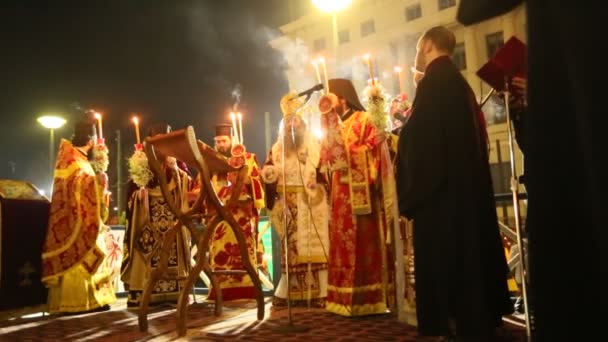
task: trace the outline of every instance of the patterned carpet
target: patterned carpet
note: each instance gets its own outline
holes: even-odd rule
[[[340,317],[320,309],[292,308],[290,326],[287,308],[277,308],[267,303],[265,319],[261,321],[256,321],[256,307],[254,302],[225,303],[222,317],[213,317],[213,305],[198,303],[191,304],[188,309],[188,332],[186,337],[179,338],[175,332],[175,308],[168,306],[156,308],[149,314],[149,332],[139,332],[136,312],[127,311],[124,303],[119,302],[109,311],[69,316],[52,317],[48,316],[7,320],[0,321],[0,341],[110,341],[114,342],[127,341],[230,341],[238,340],[255,341],[424,341],[435,341],[418,337],[415,328],[400,322],[392,314],[352,318]],[[525,331],[520,327],[507,323],[504,330],[506,338],[500,341],[525,341]],[[306,331],[297,331],[301,328]]]

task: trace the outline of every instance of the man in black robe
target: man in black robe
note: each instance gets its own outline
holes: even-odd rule
[[[534,336],[536,341],[583,341],[597,339],[594,335],[604,336],[606,316],[603,312],[608,305],[606,279],[608,272],[606,249],[608,234],[605,212],[608,207],[608,189],[606,180],[608,160],[605,144],[605,130],[608,125],[604,100],[605,92],[603,85],[608,78],[605,62],[606,58],[598,49],[606,40],[604,30],[596,26],[606,18],[600,2],[568,2],[528,0],[526,4],[528,39],[528,111],[524,118],[526,130],[525,172],[528,197],[527,229],[529,240],[529,257],[530,291],[533,295],[534,323]],[[458,20],[465,25],[471,25],[507,12],[523,2],[522,0],[497,1],[491,0],[461,0],[458,11]]]
[[[411,116],[399,139],[397,170],[398,193],[400,213],[414,221],[414,239],[416,290],[416,305],[419,333],[424,336],[455,335],[468,341],[490,341],[495,328],[500,325],[502,316],[513,311],[508,292],[507,281],[508,270],[499,232],[488,159],[485,123],[472,90],[450,58],[455,46],[455,37],[447,28],[439,26],[427,30],[418,41],[416,63],[425,73],[424,78],[419,82]]]

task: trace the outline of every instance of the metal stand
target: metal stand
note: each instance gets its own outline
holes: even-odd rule
[[[479,106],[480,108],[484,106],[494,93],[495,91],[496,90],[492,88],[482,101],[481,101]]]
[[[519,261],[521,266],[522,286],[522,295],[524,303],[524,310],[527,342],[532,340],[531,334],[530,317],[529,313],[530,309],[527,293],[527,264],[525,258],[527,251],[524,246],[521,229],[519,205],[519,200],[518,189],[519,183],[516,175],[514,141],[511,123],[510,108],[509,80],[505,77],[505,86],[504,97],[507,120],[507,127],[509,146],[510,165],[511,177],[510,183],[514,210],[515,225],[517,241],[519,248]]]
[[[302,326],[294,325],[293,320],[291,307],[290,288],[289,254],[288,239],[288,226],[287,217],[289,213],[287,208],[286,195],[287,194],[286,187],[286,172],[285,168],[286,158],[285,149],[286,145],[285,122],[283,128],[282,151],[282,163],[283,191],[283,217],[284,237],[283,235],[284,252],[286,271],[287,294],[286,298],[287,302],[288,320],[287,325],[280,325],[274,328],[273,331],[284,333],[295,333],[308,331],[310,328],[306,326]],[[295,143],[295,138],[293,138],[293,124],[291,124],[292,130],[292,138]]]

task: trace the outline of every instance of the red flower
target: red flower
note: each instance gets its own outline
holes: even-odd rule
[[[218,265],[226,265],[228,262],[230,258],[230,256],[224,251],[219,251],[214,257],[214,262]]]
[[[239,243],[232,243],[228,242],[230,243],[226,243],[224,247],[225,252],[230,256],[240,256],[240,250],[238,244]]]

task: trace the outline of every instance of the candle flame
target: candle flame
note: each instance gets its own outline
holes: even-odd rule
[[[315,60],[314,59],[311,63],[312,65],[316,67],[317,65],[317,61]]]
[[[402,68],[400,66],[396,66],[395,65],[394,70],[396,73],[400,73],[402,72]]]
[[[237,112],[237,116],[240,120],[242,117],[242,116],[241,112]]]
[[[101,118],[101,114],[97,112],[94,112],[94,116],[96,119],[100,119]]]
[[[370,59],[370,57],[371,57],[369,53],[367,53],[363,55],[363,59],[366,60],[366,61]]]
[[[323,64],[325,63],[325,58],[323,56],[319,56],[318,59],[319,62]]]
[[[134,116],[132,119],[133,123],[137,125],[138,123],[139,125],[139,120],[137,116]]]
[[[235,119],[235,113],[234,112],[230,112],[230,114],[229,114],[231,119]]]

